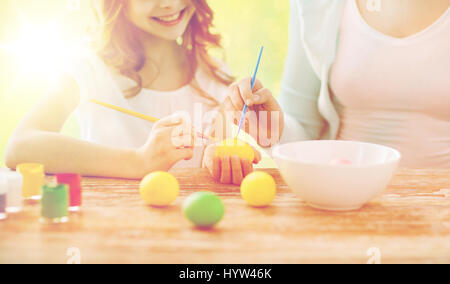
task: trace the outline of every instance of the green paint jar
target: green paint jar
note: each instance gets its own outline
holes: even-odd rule
[[[41,211],[41,222],[46,223],[64,223],[68,221],[69,211],[69,193],[68,186],[64,184],[58,184],[54,185],[44,185],[42,188]]]

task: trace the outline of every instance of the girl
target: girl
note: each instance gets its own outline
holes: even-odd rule
[[[168,170],[173,167],[200,167],[202,161],[214,174],[218,170],[212,166],[221,164],[220,174],[214,176],[224,183],[240,183],[243,177],[251,171],[253,162],[257,163],[261,157],[258,152],[254,161],[242,161],[235,157],[227,157],[222,160],[214,159],[214,145],[209,146],[208,155],[203,156],[204,146],[195,145],[191,124],[191,117],[196,130],[204,130],[205,126],[218,125],[217,113],[227,109],[227,104],[240,88],[239,99],[253,97],[253,92],[249,91],[250,79],[245,79],[228,91],[228,86],[233,80],[222,65],[208,55],[207,48],[219,46],[220,36],[210,33],[213,17],[213,13],[205,0],[94,0],[96,14],[100,24],[100,32],[94,42],[95,51],[86,51],[80,59],[72,62],[58,89],[49,94],[24,118],[11,137],[6,154],[6,163],[11,169],[24,162],[36,162],[44,164],[47,172],[76,172],[84,175],[131,178],[140,178],[153,171]],[[153,125],[149,123],[91,103],[91,98],[163,119]],[[82,141],[58,134],[69,115],[75,111],[81,127]],[[274,104],[274,100],[259,82],[255,92],[260,99],[254,102],[262,109]],[[213,127],[209,134],[221,136],[220,128]],[[181,110],[183,114],[172,115]]]
[[[285,130],[281,141],[321,139],[359,140],[387,145],[399,149],[403,156],[402,167],[425,167],[450,168],[450,8],[450,0],[314,0],[291,0],[291,21],[290,44],[280,96],[280,101],[287,115]]]

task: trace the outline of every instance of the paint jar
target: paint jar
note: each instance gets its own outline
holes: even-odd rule
[[[41,223],[50,223],[55,224],[60,223],[64,223],[68,221],[69,211],[69,193],[68,186],[64,184],[58,184],[54,185],[44,185],[42,188],[41,211]]]
[[[30,200],[39,200],[41,197],[41,193],[42,187],[45,183],[45,179],[44,166],[40,164],[32,163],[25,163],[17,166],[17,171],[22,174],[23,178],[22,195],[24,199]]]
[[[6,206],[8,187],[7,180],[5,175],[0,175],[0,220],[2,220],[6,219],[7,215],[6,214]]]
[[[66,173],[62,173],[64,174],[58,174],[56,175],[56,179],[58,184],[65,184],[68,186],[69,190],[69,211],[74,212],[75,212],[79,211],[82,203],[82,191],[81,182],[82,178],[80,175],[76,174]]]
[[[6,209],[7,213],[16,213],[21,211],[22,209],[22,205],[23,199],[22,195],[23,179],[22,175],[16,172],[9,172],[6,174],[8,186],[7,200],[6,205]]]

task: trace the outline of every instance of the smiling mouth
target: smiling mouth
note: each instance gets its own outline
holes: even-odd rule
[[[172,26],[176,25],[181,22],[184,16],[187,9],[187,7],[179,12],[171,15],[159,17],[151,17],[151,19],[157,22],[162,25],[167,26]]]

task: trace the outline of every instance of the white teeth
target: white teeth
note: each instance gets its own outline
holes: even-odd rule
[[[177,20],[180,17],[181,13],[181,12],[178,13],[172,16],[160,17],[155,17],[159,20],[165,22],[169,22]]]

